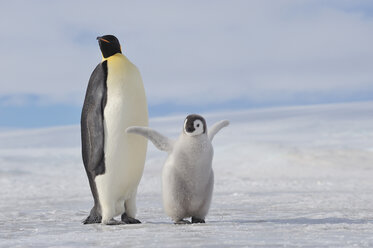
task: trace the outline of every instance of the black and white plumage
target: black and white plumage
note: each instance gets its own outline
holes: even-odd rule
[[[81,117],[82,156],[94,201],[94,206],[89,215],[83,223],[87,224],[96,223],[110,224],[139,223],[135,218],[136,212],[136,197],[137,187],[142,176],[147,148],[147,140],[141,137],[131,137],[123,131],[128,127],[134,125],[148,126],[148,113],[145,93],[140,73],[136,67],[122,54],[119,42],[115,36],[107,35],[98,38],[103,60],[92,73],[88,85]],[[116,215],[121,215],[121,221],[113,220]]]
[[[160,150],[165,151],[169,154],[163,167],[162,176],[162,187],[163,203],[166,214],[172,218],[176,224],[191,223],[183,218],[192,217],[192,223],[204,223],[210,206],[213,190],[214,180],[214,176],[212,168],[213,150],[211,142],[216,133],[230,123],[226,120],[215,123],[208,132],[205,120],[201,115],[188,115],[184,123],[183,131],[177,140],[172,140],[164,136],[158,132],[147,127],[142,127],[136,126],[127,128],[125,132],[142,135],[150,140]]]

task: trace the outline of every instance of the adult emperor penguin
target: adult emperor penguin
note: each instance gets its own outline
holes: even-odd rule
[[[120,43],[114,35],[107,35],[97,38],[103,57],[102,61],[94,70],[89,81],[81,116],[81,129],[82,155],[85,168],[94,200],[94,205],[89,216],[82,222],[86,224],[97,223],[110,224],[141,223],[135,218],[136,212],[136,198],[137,188],[143,173],[147,147],[147,142],[145,138],[127,134],[123,131],[128,127],[135,125],[148,126],[148,114],[146,98],[141,76],[137,68],[122,54]],[[121,222],[113,218],[121,214]]]
[[[130,127],[126,129],[126,133],[135,133],[143,136],[151,140],[158,149],[168,152],[168,157],[163,167],[162,176],[162,189],[164,209],[167,215],[171,217],[176,224],[186,224],[191,222],[183,218],[193,217],[191,219],[192,223],[205,223],[205,218],[209,209],[213,190],[214,176],[212,168],[213,150],[211,142],[217,132],[230,123],[226,120],[221,121],[214,124],[207,133],[206,121],[202,116],[193,114],[188,116],[185,120],[183,130],[178,139],[174,141],[164,136],[156,131],[146,127]]]

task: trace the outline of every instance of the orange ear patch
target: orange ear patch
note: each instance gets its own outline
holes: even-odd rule
[[[107,43],[111,43],[107,40],[102,38],[100,38],[100,40],[106,42]]]

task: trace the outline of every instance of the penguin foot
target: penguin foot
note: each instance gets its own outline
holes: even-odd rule
[[[205,223],[205,221],[206,220],[202,219],[196,217],[192,217],[192,223]]]
[[[86,224],[90,224],[101,223],[102,219],[103,218],[99,215],[90,215],[81,223]]]
[[[181,219],[182,220],[175,221],[174,224],[191,224],[191,222],[187,220]]]
[[[139,224],[142,222],[137,219],[130,217],[125,213],[123,214],[122,214],[121,218],[122,222],[124,222],[126,224]]]

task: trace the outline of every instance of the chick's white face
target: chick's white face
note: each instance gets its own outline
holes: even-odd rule
[[[184,123],[184,132],[189,136],[196,136],[201,134],[205,132],[204,122],[200,119],[188,118],[187,117]]]

